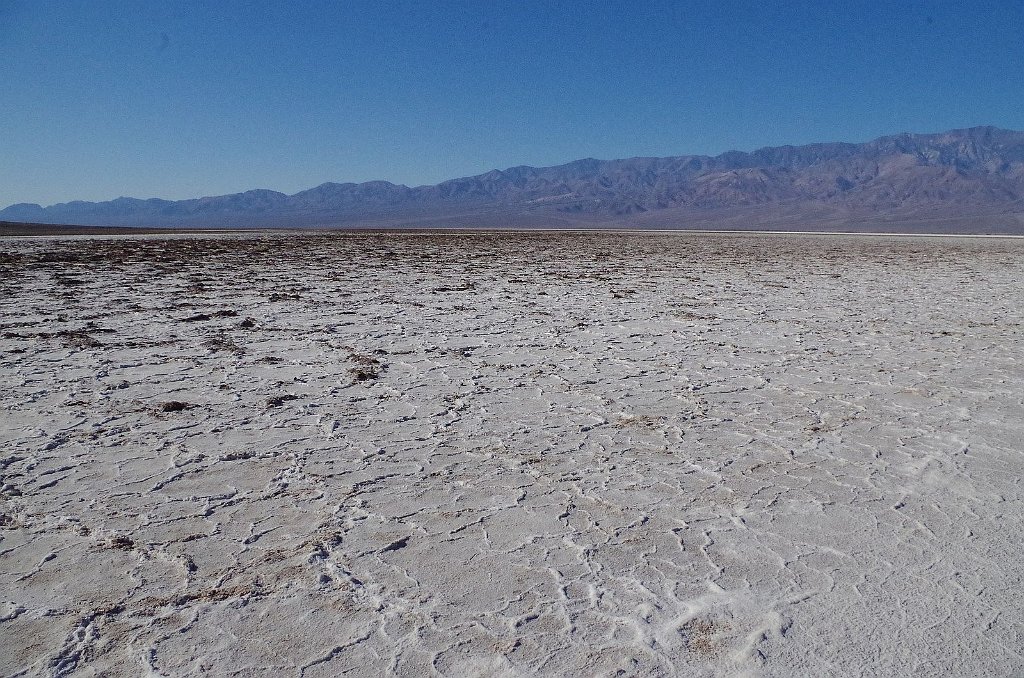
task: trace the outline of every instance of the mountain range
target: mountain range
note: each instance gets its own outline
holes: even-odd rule
[[[977,127],[934,134],[898,134],[863,143],[823,143],[765,148],[751,152],[730,151],[717,156],[640,157],[616,160],[584,159],[553,167],[520,166],[413,188],[384,181],[329,183],[291,195],[261,188],[229,195],[183,200],[120,198],[104,202],[75,201],[48,206],[20,203],[0,210],[0,220],[46,224],[171,227],[491,227],[764,229],[992,233],[1024,233],[1024,133],[992,127]]]

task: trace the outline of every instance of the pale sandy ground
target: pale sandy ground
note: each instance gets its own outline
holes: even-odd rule
[[[1024,538],[1021,476],[1024,469],[1024,241],[837,236],[494,234],[438,235],[253,234],[234,236],[0,240],[0,675],[481,676],[1024,676]],[[190,405],[178,412],[160,409],[171,400]]]

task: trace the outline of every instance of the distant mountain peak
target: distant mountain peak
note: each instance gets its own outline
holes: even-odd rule
[[[1024,133],[991,126],[979,126],[928,134],[903,132],[862,143],[833,142],[767,147],[748,152],[730,151],[714,156],[693,155],[602,160],[586,158],[551,167],[517,166],[414,188],[381,180],[358,183],[327,183],[290,195],[267,189],[254,189],[240,193],[176,201],[122,197],[106,202],[73,201],[45,207],[22,202],[0,211],[0,220],[95,225],[174,226],[301,226],[384,225],[393,226],[498,225],[711,227],[717,224],[810,226],[819,223],[829,228],[911,220],[962,224],[955,228],[971,230],[973,223],[999,223],[1002,230],[1024,231]]]

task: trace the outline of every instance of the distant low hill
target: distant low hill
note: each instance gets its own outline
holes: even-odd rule
[[[719,155],[607,160],[586,159],[546,168],[523,166],[413,188],[382,181],[323,185],[292,195],[261,189],[236,194],[177,201],[127,198],[98,203],[77,201],[48,206],[18,203],[0,211],[0,220],[46,224],[166,227],[301,227],[305,226],[428,227],[626,227],[1024,233],[1024,133],[990,127],[979,127],[934,134],[899,134],[864,143],[830,143],[765,148],[750,153],[733,151]]]

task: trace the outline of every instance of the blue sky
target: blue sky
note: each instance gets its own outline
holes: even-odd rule
[[[133,197],[183,198],[261,188],[293,192],[325,182],[383,179],[415,185],[522,164],[551,165],[578,159],[704,153],[831,140],[860,141],[899,131],[934,131],[984,124],[1024,130],[1024,0],[997,2],[722,2],[561,2],[554,0],[431,2],[80,1],[0,0],[0,204]]]

